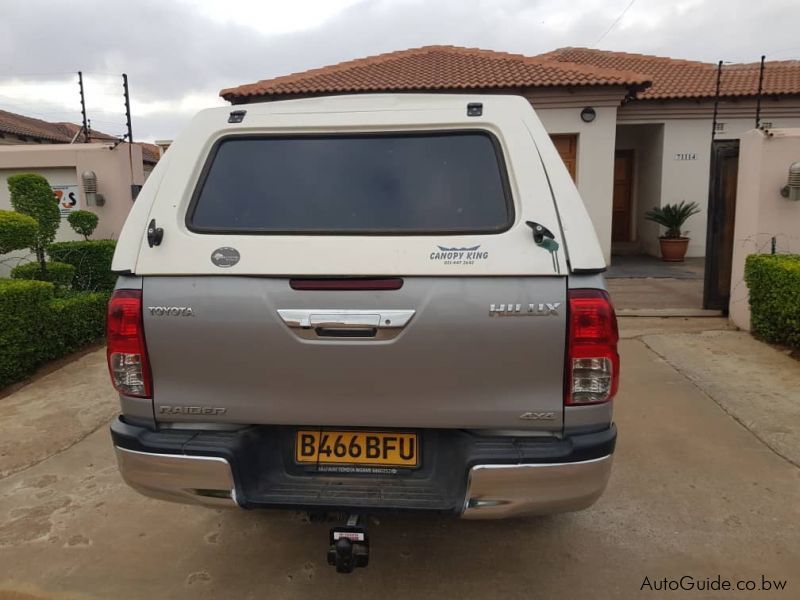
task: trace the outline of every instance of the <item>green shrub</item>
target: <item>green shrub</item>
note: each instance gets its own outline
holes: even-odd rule
[[[77,210],[71,212],[67,218],[68,222],[74,231],[79,234],[84,236],[84,239],[88,240],[89,236],[93,233],[97,226],[100,218],[93,212],[82,210]]]
[[[8,184],[11,204],[17,212],[28,215],[37,221],[38,226],[35,239],[31,249],[35,254],[42,271],[46,270],[45,248],[53,241],[60,223],[60,210],[52,189],[46,179],[40,175],[32,173],[24,173],[8,177]]]
[[[111,264],[116,243],[114,240],[89,240],[86,241],[60,242],[52,244],[48,247],[48,253],[53,260],[73,265],[76,270],[72,289],[88,291],[112,291],[117,277],[111,271]]]
[[[32,262],[21,264],[11,270],[11,278],[16,279],[46,281],[50,282],[59,287],[70,287],[75,276],[76,270],[74,266],[69,264],[52,261],[48,261],[46,271],[42,272],[38,263]]]
[[[5,254],[13,251],[32,247],[35,243],[38,226],[37,221],[33,218],[27,215],[13,211],[0,210],[0,254]]]
[[[17,281],[0,279],[0,388],[29,375],[43,360],[41,342],[47,329],[42,317],[46,306],[53,298],[53,285],[47,282],[33,281]]]
[[[63,356],[101,338],[105,327],[106,305],[109,296],[104,293],[71,293],[64,297],[55,297],[53,284],[41,281],[0,279],[0,388],[25,378],[44,362]]]
[[[105,332],[106,311],[109,295],[101,292],[77,292],[64,297],[53,298],[49,303],[46,315],[49,331],[53,332],[47,344],[48,360],[73,352],[101,338]]]
[[[783,344],[800,349],[800,255],[751,255],[746,258],[745,273],[745,280],[749,290],[749,300],[751,311],[751,325],[754,334],[768,342]]]

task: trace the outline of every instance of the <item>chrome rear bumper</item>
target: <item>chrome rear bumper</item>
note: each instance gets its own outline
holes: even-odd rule
[[[580,510],[592,505],[604,491],[611,471],[612,454],[598,459],[569,463],[502,465],[479,465],[471,467],[463,519],[497,519],[531,515],[539,515]]]
[[[497,519],[581,510],[593,504],[604,491],[611,471],[612,454],[598,459],[572,463],[504,465],[480,465],[471,467],[464,510],[461,516],[466,519]],[[144,495],[168,501],[223,507],[237,507],[234,480],[229,463],[225,458],[147,453],[116,447],[116,454],[121,474],[126,483]]]
[[[194,456],[150,453],[121,448],[116,445],[115,450],[120,472],[126,483],[144,495],[168,501],[216,506],[236,507],[234,480],[230,466],[226,459],[219,457]]]

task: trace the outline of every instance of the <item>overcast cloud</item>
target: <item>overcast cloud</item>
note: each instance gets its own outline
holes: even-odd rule
[[[219,89],[373,54],[431,44],[449,44],[478,47],[533,55],[564,46],[584,46],[702,60],[757,61],[762,53],[770,59],[799,58],[800,3],[795,0],[637,0],[610,33],[597,43],[630,0],[427,0],[310,0],[306,1],[140,0],[129,2],[106,0],[0,0],[0,108],[50,120],[80,120],[75,72],[81,68],[86,74],[88,112],[95,129],[120,135],[124,130],[120,72],[127,72],[131,85],[134,139],[150,140],[174,137],[192,114],[203,107],[221,104]]]

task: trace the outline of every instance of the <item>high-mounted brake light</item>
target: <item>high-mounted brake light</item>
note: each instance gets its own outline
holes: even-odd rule
[[[112,383],[120,394],[139,397],[151,397],[152,393],[151,377],[144,336],[142,313],[142,291],[121,289],[114,292],[108,304],[107,331],[107,357]]]
[[[617,391],[619,378],[619,356],[617,350],[618,332],[615,312],[607,292],[593,289],[577,289],[569,291],[569,325],[567,363],[566,367],[567,377],[565,395],[565,405],[582,405],[606,402],[614,397]]]

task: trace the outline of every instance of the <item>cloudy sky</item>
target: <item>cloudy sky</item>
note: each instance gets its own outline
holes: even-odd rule
[[[584,46],[710,61],[757,61],[762,53],[773,60],[799,58],[800,1],[795,0],[447,0],[445,0],[0,0],[0,108],[52,121],[80,121],[76,70],[84,70],[89,117],[95,129],[114,134],[124,133],[121,73],[128,73],[131,88],[134,140],[172,139],[196,110],[223,103],[217,96],[222,88],[387,51],[433,44],[473,46],[533,55],[564,46]]]

